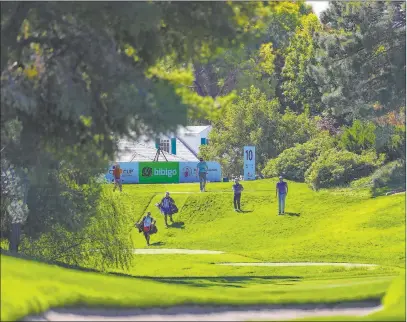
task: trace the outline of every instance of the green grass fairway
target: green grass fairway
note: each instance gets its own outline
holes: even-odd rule
[[[325,318],[299,319],[295,321],[406,321],[406,280],[405,273],[404,273],[394,280],[383,300],[384,309],[378,312],[372,314],[366,317],[362,317],[356,318],[354,317],[350,318],[346,316],[331,317]]]
[[[54,306],[85,304],[93,306],[139,307],[193,303],[220,304],[262,304],[335,302],[383,298],[387,294],[384,300],[385,310],[372,315],[369,319],[404,319],[406,314],[401,305],[405,291],[398,286],[406,281],[397,276],[405,275],[405,193],[372,199],[366,190],[341,189],[313,192],[304,184],[290,183],[285,216],[278,216],[274,188],[276,180],[263,180],[243,183],[245,189],[242,200],[243,213],[233,212],[231,183],[209,183],[207,193],[200,193],[198,184],[162,185],[124,185],[122,195],[118,191],[115,198],[127,209],[123,215],[136,221],[143,215],[143,211],[150,210],[157,220],[159,233],[152,236],[150,249],[177,248],[224,251],[224,254],[199,255],[134,255],[134,266],[128,271],[113,270],[110,275],[71,270],[2,255],[1,302],[1,320],[17,319],[27,314],[38,313]],[[309,266],[289,267],[226,266],[217,264],[243,262],[329,262],[377,264],[377,267]],[[175,226],[165,229],[163,217],[154,206],[166,192],[170,191],[180,210],[174,217]],[[134,229],[132,233],[135,248],[147,248],[143,236]]]
[[[159,235],[152,236],[152,242],[160,242],[159,248],[181,248],[219,250],[252,257],[264,261],[313,261],[373,263],[392,266],[405,267],[405,194],[394,195],[371,199],[365,191],[351,190],[342,190],[313,192],[304,184],[290,183],[285,216],[277,216],[277,207],[274,188],[276,182],[268,179],[256,182],[243,183],[246,190],[242,197],[242,209],[248,212],[240,214],[233,211],[231,184],[221,183],[208,184],[208,193],[180,194],[172,194],[181,211],[174,216],[177,228],[165,229],[163,217],[154,205],[163,195],[165,191],[197,191],[198,187],[192,184],[162,186],[160,194],[156,186],[125,186],[126,195],[122,196],[126,203],[129,197],[137,204],[138,193],[151,190],[152,201],[147,207],[158,221]],[[134,230],[133,234],[136,247],[145,247],[145,242],[141,234]],[[128,215],[137,220],[141,215],[134,212]]]
[[[149,260],[141,257],[138,266],[143,267],[139,277],[118,276],[77,271],[1,255],[2,284],[1,304],[1,320],[16,320],[30,313],[39,313],[51,307],[66,305],[78,305],[85,304],[90,306],[133,307],[164,306],[193,303],[210,304],[241,304],[326,303],[357,299],[381,298],[393,279],[390,273],[375,276],[361,272],[335,272],[327,267],[318,272],[305,268],[295,268],[280,270],[273,270],[242,268],[236,271],[229,267],[222,267],[218,270],[209,264],[215,258],[193,258],[189,259],[177,257],[156,259],[144,266],[142,262]],[[241,258],[228,255],[228,260],[240,260]],[[185,261],[194,268],[186,269]],[[176,267],[171,267],[171,262],[177,263]],[[161,266],[161,275],[158,271],[157,266]]]

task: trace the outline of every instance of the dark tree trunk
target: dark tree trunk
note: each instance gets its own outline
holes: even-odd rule
[[[11,233],[9,237],[9,251],[13,253],[18,253],[19,243],[20,245],[21,227],[21,223],[13,223],[11,229]]]

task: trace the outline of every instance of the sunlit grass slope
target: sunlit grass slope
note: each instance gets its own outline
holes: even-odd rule
[[[52,307],[78,305],[112,307],[137,307],[164,306],[193,303],[198,304],[266,304],[289,303],[323,303],[358,299],[381,298],[392,280],[392,276],[366,276],[352,277],[343,270],[341,278],[339,271],[330,271],[329,267],[321,270],[322,278],[316,278],[317,274],[309,269],[299,268],[272,270],[246,268],[218,267],[212,266],[212,272],[198,271],[209,266],[208,262],[217,260],[213,257],[202,259],[190,259],[178,256],[172,257],[173,267],[170,260],[165,260],[158,263],[170,277],[160,277],[156,270],[149,271],[147,267],[154,267],[152,263],[144,265],[147,274],[142,277],[125,277],[73,270],[22,259],[1,255],[1,321],[17,320],[29,314],[41,313]],[[184,264],[197,267],[182,271],[183,275],[177,278],[173,273]],[[226,260],[239,260],[240,258],[229,255]],[[137,265],[144,266],[142,261]]]
[[[327,317],[300,319],[295,321],[406,321],[406,278],[405,272],[394,280],[387,292],[382,302],[383,306],[383,309],[379,311],[364,317],[351,317],[347,316]]]
[[[116,192],[114,196],[124,207],[124,215],[136,222],[148,209],[158,221],[159,232],[152,237],[153,248],[175,248],[221,250],[224,255],[134,255],[134,266],[128,271],[114,271],[124,277],[77,271],[1,255],[1,320],[17,319],[27,314],[38,313],[51,307],[84,304],[91,306],[129,307],[169,305],[191,303],[222,304],[308,303],[333,302],[382,298],[396,276],[405,273],[405,194],[370,199],[368,191],[344,189],[315,192],[303,185],[289,182],[286,215],[278,216],[273,179],[253,182],[243,182],[245,189],[242,200],[244,213],[233,212],[231,183],[209,183],[207,193],[199,193],[197,184],[167,185],[125,185],[122,193]],[[256,262],[260,261],[285,262],[346,262],[378,264],[376,268],[322,267],[239,267],[216,265],[225,262]],[[154,205],[164,196],[165,191],[170,191],[180,210],[174,217],[176,224],[166,230],[162,216]],[[385,307],[395,307],[394,319],[401,318],[400,300],[405,294],[397,282],[385,299]],[[134,248],[146,248],[143,236],[133,229]],[[387,309],[381,317],[391,317]],[[105,189],[113,189],[110,184]]]
[[[220,250],[251,257],[264,261],[318,261],[375,263],[385,265],[405,267],[405,193],[372,199],[365,191],[344,189],[315,192],[309,189],[305,184],[289,183],[289,194],[287,198],[286,215],[278,216],[273,179],[251,182],[243,182],[245,189],[242,199],[242,207],[245,213],[236,213],[233,209],[231,184],[225,183],[208,184],[208,193],[196,193],[198,187],[193,184],[158,186],[124,186],[125,195],[120,196],[126,203],[130,199],[135,204],[142,204],[145,208],[146,194],[150,196],[151,202],[145,209],[150,210],[158,221],[159,234],[153,236],[153,241],[160,242],[160,247]],[[173,228],[165,229],[163,217],[154,205],[163,197],[165,191],[170,191],[180,209],[179,213],[173,216],[176,222]],[[143,236],[134,230],[133,235],[136,247],[145,247]],[[143,214],[132,211],[132,218],[138,219]]]

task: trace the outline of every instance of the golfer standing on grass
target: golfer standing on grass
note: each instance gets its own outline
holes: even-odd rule
[[[200,161],[197,165],[197,170],[199,178],[200,184],[200,190],[201,192],[205,192],[206,181],[206,177],[208,169],[208,167],[206,163],[203,159],[204,158],[199,158]]]
[[[281,176],[279,177],[279,181],[276,186],[276,198],[278,193],[279,212],[279,216],[280,215],[284,214],[285,210],[285,199],[288,193],[288,185],[287,183],[283,181],[283,177]]]
[[[122,192],[122,188],[121,177],[122,170],[120,167],[119,163],[116,163],[115,167],[114,165],[113,168],[114,184],[113,193],[118,185],[120,192]]]
[[[239,183],[239,179],[237,178],[235,179],[235,183],[232,187],[232,188],[234,192],[234,208],[236,212],[240,212],[241,210],[240,203],[241,197],[241,193],[244,189],[242,185]]]

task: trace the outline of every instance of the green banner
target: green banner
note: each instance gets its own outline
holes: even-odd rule
[[[179,183],[179,162],[139,162],[139,183],[149,184],[158,183]]]

